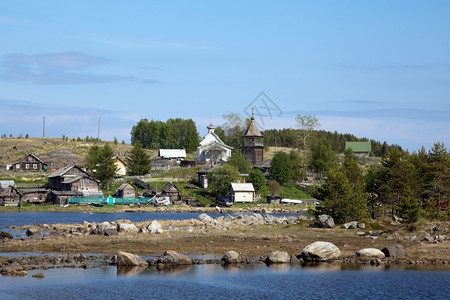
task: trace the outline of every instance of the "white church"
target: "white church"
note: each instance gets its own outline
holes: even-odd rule
[[[213,165],[223,162],[226,162],[231,155],[233,148],[225,144],[214,131],[215,127],[211,124],[207,126],[208,132],[204,137],[197,148],[196,157],[197,162],[202,163],[206,163],[212,166]]]

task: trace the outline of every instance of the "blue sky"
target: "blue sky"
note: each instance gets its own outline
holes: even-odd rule
[[[192,118],[197,124],[200,135],[204,135],[210,119],[216,126],[223,123],[222,115],[233,112],[244,116],[249,112],[248,105],[253,103],[262,129],[296,127],[295,116],[299,114],[314,114],[320,119],[321,129],[352,134],[399,145],[411,151],[417,150],[423,145],[428,150],[437,140],[449,147],[450,138],[450,1],[162,1],[29,1],[1,0],[0,8],[0,134],[42,136],[42,120],[46,117],[46,136],[97,137],[97,119],[101,118],[100,137],[104,140],[130,140],[130,129],[142,118],[166,121],[170,117]],[[265,101],[277,110],[267,111],[261,101]],[[256,98],[262,92],[270,99]]]

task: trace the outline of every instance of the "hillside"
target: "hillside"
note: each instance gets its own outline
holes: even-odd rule
[[[89,148],[95,144],[94,142],[87,142],[83,140],[64,140],[60,138],[0,138],[0,165],[6,165],[15,163],[25,155],[30,153],[34,154],[42,160],[48,163],[51,168],[56,168],[69,165],[78,165],[82,163],[87,153]],[[116,156],[124,158],[133,147],[129,144],[115,144],[112,142],[105,142],[103,141],[99,143],[100,147],[106,143],[110,144]],[[149,151],[147,152],[153,156],[157,151]]]

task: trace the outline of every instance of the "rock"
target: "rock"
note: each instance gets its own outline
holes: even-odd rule
[[[152,222],[147,228],[150,233],[157,233],[155,234],[163,233],[163,230],[161,225],[155,220],[152,221]]]
[[[237,263],[240,262],[240,256],[236,251],[230,250],[232,251],[229,251],[223,256],[222,261],[223,261],[227,264],[233,263]]]
[[[365,236],[368,234],[365,232],[357,232],[356,235],[361,236]]]
[[[336,259],[340,257],[341,252],[334,244],[329,242],[317,241],[305,247],[301,253],[301,257],[306,261],[327,261]]]
[[[114,232],[118,233],[117,228],[117,226],[112,224],[108,222],[105,222],[98,224],[96,228],[94,228],[91,232],[91,234],[107,235],[109,236],[111,235],[115,235]],[[108,231],[108,234],[107,233]]]
[[[114,263],[119,266],[147,266],[148,262],[144,259],[137,255],[125,252],[119,251],[115,257],[114,258]]]
[[[0,240],[7,239],[13,239],[13,238],[12,234],[8,233],[10,232],[0,231]]]
[[[381,258],[385,258],[385,254],[380,250],[375,248],[365,248],[360,250],[359,249],[356,253],[356,256],[363,257],[370,257]]]
[[[432,237],[428,235],[424,237],[422,241],[427,241],[425,242],[433,243],[434,241],[433,237]]]
[[[137,233],[139,230],[134,224],[124,223],[119,223],[117,227],[119,232]]]
[[[270,253],[266,260],[267,263],[289,263],[291,259],[290,255],[287,252],[283,251],[274,251]]]
[[[38,273],[36,273],[32,275],[32,277],[37,278],[45,278],[46,276],[44,273],[40,272]]]
[[[198,220],[208,222],[210,222],[214,219],[208,215],[204,213],[200,214],[197,218]]]
[[[116,227],[112,229],[105,229],[103,233],[103,235],[108,236],[114,236],[119,234],[118,230],[117,232],[117,227]]]
[[[290,263],[292,264],[296,264],[300,263],[300,260],[294,255],[292,255],[290,259]]]
[[[401,258],[405,256],[405,253],[402,245],[392,245],[394,246],[389,246],[384,248],[381,250],[385,255],[385,257],[390,257],[394,259],[396,259]]]
[[[171,250],[168,250],[164,252],[163,257],[162,257],[157,261],[166,265],[191,265],[192,263],[192,259],[184,255],[180,254],[175,251]]]
[[[357,224],[357,228],[365,229],[364,228],[366,227],[365,223],[360,222]]]
[[[26,230],[26,235],[28,236],[39,235],[40,233],[37,229],[31,228],[30,228]]]
[[[335,226],[334,221],[332,217],[328,215],[323,215],[325,214],[318,216],[318,219],[322,228],[334,228]]]
[[[445,235],[437,235],[434,240],[437,242],[441,242],[445,241],[446,237]]]
[[[358,221],[351,221],[353,222],[348,222],[342,225],[343,228],[348,229],[353,229],[357,228],[358,223],[356,222]]]

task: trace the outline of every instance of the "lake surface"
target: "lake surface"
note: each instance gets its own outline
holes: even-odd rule
[[[430,266],[424,267],[410,266],[391,268],[367,266],[324,264],[308,267],[297,265],[292,267],[288,264],[267,266],[263,264],[250,264],[240,268],[217,265],[194,265],[179,269],[171,269],[159,271],[154,268],[120,269],[112,266],[90,269],[53,269],[42,271],[30,271],[27,277],[0,277],[0,299],[448,299],[450,291],[450,271]],[[30,277],[36,272],[42,272],[47,276],[41,279]]]

